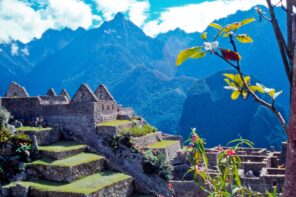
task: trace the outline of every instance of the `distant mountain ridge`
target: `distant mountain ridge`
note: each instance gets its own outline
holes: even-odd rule
[[[17,81],[26,87],[31,95],[45,94],[48,88],[52,87],[58,92],[64,87],[73,95],[78,85],[87,82],[93,89],[100,83],[105,83],[119,103],[132,107],[152,124],[164,131],[173,133],[178,132],[185,127],[179,127],[179,120],[183,121],[180,125],[184,123],[184,112],[183,105],[192,86],[199,78],[210,76],[214,73],[227,67],[210,55],[202,60],[190,60],[180,67],[175,67],[175,60],[179,51],[185,48],[199,44],[202,45],[199,32],[190,34],[178,29],[159,35],[155,38],[147,37],[143,31],[119,13],[113,20],[104,23],[98,28],[87,30],[80,28],[76,30],[65,29],[60,31],[50,30],[44,33],[42,37],[25,44],[18,42],[0,45],[0,67],[2,74],[0,81],[0,92],[2,96],[11,79]],[[281,73],[276,70],[281,63],[274,38],[270,35],[271,29],[270,24],[264,22],[251,24],[243,30],[255,39],[253,44],[239,46],[243,56],[243,65],[250,65],[243,68],[260,79],[265,84],[279,89],[283,87],[286,94],[286,82]],[[239,12],[217,22],[223,25],[230,21],[238,21],[256,14],[252,9],[246,12]],[[17,54],[12,53],[13,45],[17,46],[17,50]],[[229,46],[228,41],[221,41],[221,45]],[[209,35],[213,35],[214,29],[208,29]],[[282,103],[286,106],[287,100],[280,98]],[[271,45],[266,47],[266,43]],[[276,76],[277,80],[273,80]]]
[[[279,122],[273,112],[260,105],[250,98],[246,100],[239,98],[238,100],[234,101],[230,99],[231,91],[223,89],[223,86],[225,86],[223,73],[230,73],[233,71],[225,70],[196,81],[189,92],[189,94],[184,104],[183,110],[179,126],[180,134],[187,137],[191,129],[192,128],[196,128],[201,137],[205,138],[209,148],[218,144],[225,145],[230,141],[239,137],[239,135],[254,142],[256,147],[269,147],[274,146],[279,149],[281,145],[281,142],[286,140],[285,134]],[[285,118],[285,113],[282,107],[278,106],[281,111]]]

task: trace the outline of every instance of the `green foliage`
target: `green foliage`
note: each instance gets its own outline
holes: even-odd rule
[[[132,136],[128,133],[123,133],[116,135],[111,137],[111,138],[108,139],[108,143],[111,148],[112,148],[114,152],[118,151],[123,146],[127,148],[132,148],[131,137]]]
[[[19,143],[17,146],[17,147],[15,151],[18,155],[21,160],[26,161],[31,161],[30,157],[32,148],[31,149],[31,144],[23,143]]]
[[[18,173],[24,170],[24,167],[23,162],[25,162],[30,161],[31,149],[31,140],[27,135],[23,134],[19,134],[13,135],[8,129],[4,128],[0,129],[0,144],[1,148],[5,148],[7,152],[5,156],[0,155],[0,184],[8,182],[10,178],[14,176]]]
[[[205,56],[207,51],[208,52],[215,55],[221,58],[238,71],[238,74],[224,74],[224,76],[228,78],[224,79],[228,86],[225,86],[225,89],[232,90],[231,99],[234,100],[238,99],[241,95],[245,100],[250,94],[256,97],[255,92],[265,93],[271,97],[273,101],[272,105],[274,104],[274,100],[283,92],[281,91],[276,92],[274,88],[268,88],[263,85],[256,83],[256,85],[250,85],[250,76],[244,76],[241,71],[240,64],[241,57],[237,50],[234,40],[234,38],[241,43],[249,43],[253,42],[252,38],[246,34],[236,34],[237,30],[241,27],[254,21],[254,18],[248,18],[240,22],[236,22],[226,25],[223,27],[216,23],[211,23],[209,26],[219,30],[212,42],[207,41],[208,37],[206,31],[200,36],[204,41],[204,46],[197,46],[187,49],[181,51],[178,56],[176,61],[176,65],[179,66],[189,58],[201,58]],[[223,38],[228,37],[233,47],[233,51],[229,49],[224,49],[219,47],[219,42],[215,40],[223,33]],[[236,62],[236,65],[232,63],[232,61]],[[220,54],[219,52],[217,49],[220,49]]]
[[[3,128],[5,128],[6,127],[10,117],[10,113],[5,109],[6,108],[0,107],[0,129]]]
[[[217,173],[211,174],[210,170],[208,166],[208,159],[204,147],[205,141],[199,137],[194,128],[190,138],[186,142],[190,144],[187,149],[189,152],[188,156],[188,160],[192,166],[187,172],[184,176],[189,173],[193,173],[194,179],[200,186],[210,196],[251,196],[256,194],[249,189],[243,186],[241,182],[238,169],[239,169],[241,165],[241,161],[240,157],[236,154],[236,150],[243,145],[252,146],[253,144],[248,140],[241,138],[229,142],[236,145],[234,147],[226,149],[219,147],[217,151],[219,151],[218,158]]]
[[[171,179],[172,179],[173,175],[172,174],[173,169],[170,163],[167,161],[166,160],[164,155],[158,152],[155,152],[150,149],[149,149],[144,152],[144,154],[143,169],[145,173],[150,174],[156,174],[162,178],[167,181]]]
[[[123,133],[129,133],[131,136],[136,137],[144,136],[150,133],[154,133],[156,132],[156,128],[150,125],[147,124],[140,127],[138,126],[131,127],[133,128],[124,129],[124,130],[120,132]]]
[[[23,143],[30,144],[32,143],[32,141],[29,136],[23,133],[17,133],[17,134],[13,136],[13,140],[14,144],[17,144],[15,145]]]
[[[273,191],[271,192],[267,191],[267,193],[266,191],[267,197],[278,197],[279,196],[277,192],[277,187],[274,187]]]
[[[201,58],[205,56],[206,54],[207,53],[203,51],[201,46],[197,46],[199,47],[194,47],[187,49],[184,50],[180,52],[177,58],[176,63],[177,66],[181,65],[181,64],[189,58]]]
[[[0,129],[0,144],[3,144],[8,142],[13,136],[12,133],[7,129],[4,128]]]

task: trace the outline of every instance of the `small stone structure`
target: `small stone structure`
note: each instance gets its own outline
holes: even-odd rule
[[[35,119],[42,119],[43,124],[47,126],[57,127],[63,130],[74,132],[74,134],[82,134],[87,135],[87,133],[95,132],[96,128],[96,125],[102,122],[116,120],[120,114],[124,113],[127,114],[125,118],[132,117],[133,111],[126,110],[118,105],[110,93],[104,85],[99,85],[94,95],[92,91],[86,84],[82,84],[75,94],[72,100],[65,89],[61,91],[60,95],[56,95],[55,91],[51,87],[45,96],[29,96],[25,88],[14,82],[12,82],[9,87],[5,95],[5,97],[1,98],[1,105],[11,112],[14,118],[20,121],[26,125],[34,125]]]
[[[15,82],[11,82],[11,84],[10,84],[8,89],[5,95],[5,97],[29,97],[29,95],[25,88],[21,86]]]

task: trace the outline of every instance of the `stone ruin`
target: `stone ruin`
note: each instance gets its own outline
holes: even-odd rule
[[[134,111],[130,108],[124,108],[116,102],[112,95],[104,85],[99,85],[94,93],[86,84],[82,84],[72,98],[64,88],[58,96],[53,89],[49,89],[46,95],[42,96],[30,96],[25,88],[12,81],[4,97],[0,99],[0,104],[8,110],[16,120],[20,121],[25,125],[53,127],[53,130],[38,133],[37,137],[41,145],[52,144],[60,140],[61,133],[58,131],[65,131],[79,137],[69,138],[78,142],[88,145],[89,149],[104,156],[107,163],[110,169],[122,172],[131,176],[135,180],[135,185],[132,187],[131,178],[127,178],[125,182],[119,184],[121,189],[117,195],[113,187],[105,190],[109,192],[108,196],[119,196],[131,194],[131,187],[138,191],[144,191],[157,195],[170,196],[167,190],[166,184],[157,177],[150,177],[143,174],[136,161],[138,156],[133,160],[129,161],[135,154],[127,152],[120,156],[114,154],[104,146],[104,135],[110,134],[114,135],[120,130],[126,127],[131,128],[135,123],[130,122],[124,125],[110,126],[104,125],[104,123],[116,120],[131,120],[134,116]],[[240,172],[241,179],[243,184],[258,192],[263,193],[267,190],[272,191],[274,186],[277,186],[279,192],[282,192],[285,175],[285,166],[286,143],[283,143],[282,152],[270,151],[264,148],[243,148],[239,149],[238,154],[242,160],[242,168]],[[163,153],[168,161],[170,161],[174,168],[174,177],[172,181],[176,196],[193,196],[205,196],[205,194],[195,182],[190,174],[184,178],[183,176],[190,166],[186,158],[186,151],[182,149],[182,138],[179,136],[171,135],[159,132],[153,134],[133,139],[134,147],[141,149],[157,147],[157,150]],[[37,172],[50,180],[58,176],[58,181],[71,178],[72,181],[81,175],[86,176],[90,174],[82,169],[83,173],[76,172],[74,174],[70,171],[60,174],[56,173],[57,169],[51,169]],[[209,161],[209,165],[211,169],[211,173],[216,173],[217,159],[218,152],[217,147],[206,149]],[[68,153],[55,153],[54,158],[61,159],[77,153],[76,151]],[[90,172],[94,173],[92,168],[105,169],[102,164],[92,167],[88,164],[83,164]],[[168,146],[162,147],[160,145],[162,141],[167,141]],[[44,152],[43,154],[47,156],[53,153]],[[100,195],[107,195],[101,191],[98,191]],[[56,197],[57,193],[47,195]],[[35,190],[37,196],[42,195]],[[136,117],[144,122],[141,117]],[[17,184],[16,191],[19,186]],[[72,168],[75,171],[76,167]],[[77,166],[78,169],[82,167]]]
[[[34,125],[36,118],[44,120],[41,124],[58,126],[62,129],[70,131],[79,134],[83,131],[85,135],[88,132],[95,131],[97,124],[108,121],[116,120],[119,114],[125,114],[126,118],[133,116],[133,111],[129,109],[124,109],[116,103],[113,97],[104,85],[99,85],[94,94],[87,84],[82,84],[73,97],[72,99],[64,88],[59,95],[56,94],[53,88],[49,89],[45,96],[29,96],[29,95],[25,88],[14,82],[12,82],[9,87],[5,95],[1,100],[2,106],[12,113],[14,118],[22,122],[26,125]]]
[[[256,192],[263,193],[267,191],[273,191],[274,187],[276,186],[278,192],[282,193],[283,191],[285,175],[285,158],[287,142],[282,142],[282,151],[271,151],[264,148],[239,148],[236,154],[241,158],[242,162],[242,166],[239,171],[242,183],[244,185]],[[185,177],[185,181],[183,181],[183,176],[186,171],[190,168],[186,159],[186,151],[182,150],[184,151],[179,151],[177,156],[174,160],[174,179],[173,184],[175,184],[180,196],[186,194],[188,189],[187,184],[192,184],[192,176],[189,175]],[[218,157],[219,151],[217,146],[213,148],[207,148],[206,153],[208,158],[209,166],[212,174],[217,173],[216,168],[218,161]],[[197,196],[207,196],[201,189],[195,186],[196,191],[200,194]],[[223,147],[223,149],[227,149],[229,147]],[[181,188],[187,188],[186,190]]]

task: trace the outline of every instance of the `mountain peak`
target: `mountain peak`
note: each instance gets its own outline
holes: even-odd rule
[[[118,12],[115,16],[113,20],[119,20],[120,21],[125,20],[125,16],[122,14],[124,13]]]

